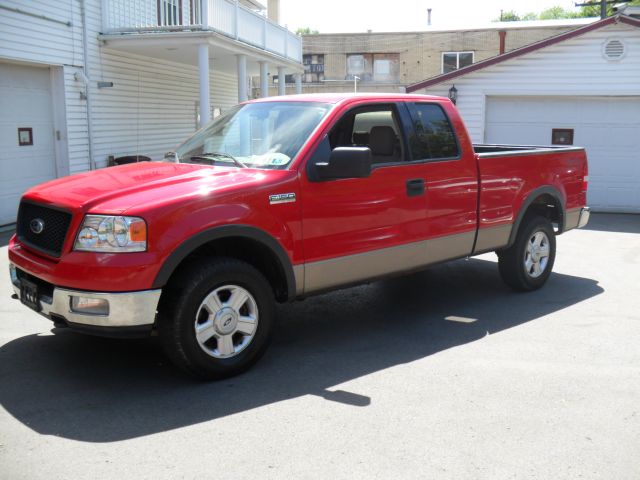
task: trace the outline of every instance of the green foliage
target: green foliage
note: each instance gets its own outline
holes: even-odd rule
[[[570,18],[581,18],[589,15],[584,15],[583,12],[576,12],[565,9],[559,6],[555,6],[542,11],[538,17],[541,20],[565,19]]]
[[[538,19],[538,15],[537,14],[533,12],[531,12],[524,14],[521,18],[521,20],[525,21],[536,20]]]
[[[319,34],[319,30],[312,29],[309,27],[305,27],[303,28],[298,28],[295,33],[298,35],[312,35]]]
[[[594,5],[582,7],[577,11],[573,11],[559,6],[552,7],[542,11],[539,14],[532,12],[521,15],[513,10],[502,12],[501,18],[494,19],[494,21],[511,21],[534,20],[545,20],[562,19],[596,17],[600,17],[600,3],[595,1]],[[613,10],[612,5],[607,5],[607,16],[613,15]],[[634,0],[627,5],[634,6],[640,6],[640,0]]]
[[[501,12],[501,18],[497,19],[493,21],[519,21],[522,19],[521,18],[515,11],[511,10],[505,12]]]

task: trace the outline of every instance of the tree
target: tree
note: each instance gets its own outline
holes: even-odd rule
[[[524,14],[521,18],[521,20],[525,21],[536,20],[538,19],[538,15],[537,14],[533,12],[531,12]]]
[[[510,10],[511,11],[501,12],[500,18],[493,21],[520,21],[521,19],[519,15],[514,11]]]
[[[542,11],[538,17],[541,20],[565,19],[570,18],[581,18],[590,15],[586,15],[582,12],[574,12],[563,8],[559,6],[555,6]]]
[[[310,27],[306,27],[302,28],[303,27],[296,29],[296,34],[301,36],[302,35],[312,35],[319,34],[319,30],[311,29]]]
[[[581,7],[580,13],[580,17],[600,17],[600,4],[599,0],[593,0],[593,6],[585,6]],[[614,14],[613,9],[613,5],[606,5],[607,16],[610,16]],[[631,1],[625,5],[634,6],[640,6],[640,0],[635,0]]]
[[[600,4],[599,0],[593,0],[593,6],[583,6],[578,11],[574,11],[558,6],[552,7],[544,10],[538,14],[532,12],[522,15],[512,10],[506,12],[502,12],[500,18],[493,21],[510,21],[533,20],[543,20],[596,17],[600,17]],[[607,16],[613,15],[613,5],[607,5]],[[640,0],[634,0],[626,5],[633,6],[640,6]]]

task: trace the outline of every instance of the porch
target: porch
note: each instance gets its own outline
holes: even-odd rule
[[[102,0],[102,24],[99,39],[104,47],[150,57],[199,67],[199,87],[200,126],[210,121],[209,72],[214,69],[229,73],[236,73],[238,80],[238,103],[249,99],[249,76],[260,76],[260,97],[268,97],[270,78],[276,74],[278,78],[278,95],[284,95],[286,85],[282,80],[288,75],[294,75],[297,93],[301,93],[302,53],[301,38],[263,15],[258,2],[251,0]]]

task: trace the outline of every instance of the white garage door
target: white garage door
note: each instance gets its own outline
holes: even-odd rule
[[[0,64],[0,226],[15,222],[20,197],[27,188],[56,177],[56,170],[50,72],[49,68],[36,68],[4,63]],[[25,130],[19,135],[19,129],[31,129]],[[21,135],[24,145],[20,145]],[[32,140],[32,145],[27,144]]]
[[[573,145],[586,147],[589,163],[589,184],[588,203],[597,211],[626,212],[640,212],[640,101],[640,97],[580,97],[566,98],[534,97],[488,97],[487,102],[485,142],[490,143],[513,143],[543,145],[550,145],[552,141],[552,129],[573,129]]]

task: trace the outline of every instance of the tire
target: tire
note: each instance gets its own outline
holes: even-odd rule
[[[555,259],[556,249],[556,242],[554,230],[549,220],[544,217],[537,215],[526,217],[519,229],[514,244],[507,249],[497,252],[499,258],[498,265],[500,274],[504,282],[516,291],[531,291],[541,288],[550,276]]]
[[[239,260],[228,258],[218,258],[207,263],[194,264],[182,270],[167,286],[160,303],[157,327],[161,343],[166,353],[175,365],[195,377],[206,380],[222,379],[242,373],[251,367],[265,352],[271,339],[275,313],[274,293],[264,276],[252,266]]]

